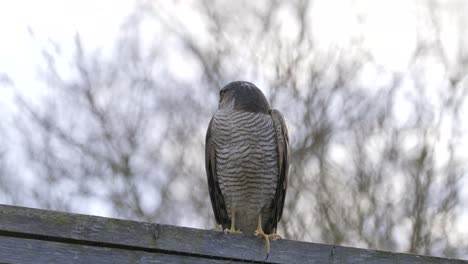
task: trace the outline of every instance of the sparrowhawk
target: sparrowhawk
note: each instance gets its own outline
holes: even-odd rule
[[[205,156],[208,184],[211,201],[216,221],[227,233],[240,233],[253,234],[266,238],[267,259],[271,248],[269,238],[282,238],[275,233],[277,225],[282,215],[286,192],[289,164],[288,132],[284,118],[278,110],[272,109],[264,94],[252,83],[241,81],[228,83],[220,92],[219,99],[219,107],[210,122],[206,136]]]

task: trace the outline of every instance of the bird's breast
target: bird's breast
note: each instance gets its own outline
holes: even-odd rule
[[[259,113],[232,111],[218,111],[215,115],[213,121],[213,141],[216,146],[217,174],[221,191],[225,199],[227,210],[230,215],[231,206],[235,207],[240,211],[246,211],[248,215],[255,212],[257,213],[265,207],[270,205],[276,190],[278,179],[278,159],[276,137],[274,126],[270,115]]]

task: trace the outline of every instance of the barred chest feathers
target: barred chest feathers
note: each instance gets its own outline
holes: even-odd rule
[[[216,146],[217,170],[220,189],[225,199],[227,212],[230,218],[231,207],[236,207],[236,221],[238,228],[247,232],[253,232],[256,225],[256,216],[260,213],[268,214],[278,183],[278,164],[277,145],[275,135],[275,130],[271,116],[263,113],[237,111],[231,108],[217,111],[214,117],[212,129],[214,133],[213,141]]]

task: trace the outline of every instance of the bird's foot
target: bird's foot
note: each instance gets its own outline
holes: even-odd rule
[[[233,234],[241,234],[242,232],[238,229],[235,228],[235,224],[236,216],[235,218],[236,212],[235,207],[232,207],[231,210],[231,226],[229,230],[228,228],[224,229],[224,232],[226,236],[228,233]]]
[[[236,229],[232,227],[229,230],[228,228],[224,229],[224,232],[226,236],[228,233],[231,234],[242,234],[242,231],[238,229]]]
[[[269,256],[270,252],[270,243],[269,239],[271,238],[275,240],[278,239],[282,239],[282,237],[280,235],[276,234],[265,234],[262,228],[260,227],[261,228],[257,228],[257,229],[254,233],[255,236],[262,236],[266,241],[266,256],[265,260],[267,260]]]

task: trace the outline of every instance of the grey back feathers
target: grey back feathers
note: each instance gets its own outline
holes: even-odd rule
[[[262,92],[253,84],[246,82],[231,82],[221,90],[219,109],[212,118],[207,131],[205,152],[208,183],[211,200],[216,221],[225,228],[229,227],[231,220],[231,209],[236,208],[236,226],[246,233],[255,231],[257,216],[262,215],[262,226],[266,232],[274,232],[278,222],[281,218],[286,191],[288,170],[288,160],[289,154],[287,128],[283,118],[279,111],[272,109]]]

